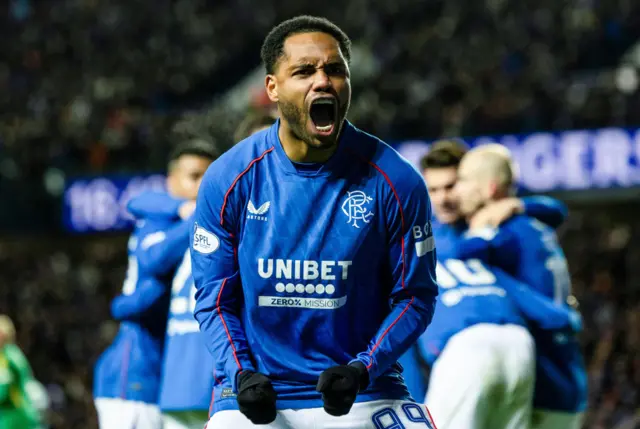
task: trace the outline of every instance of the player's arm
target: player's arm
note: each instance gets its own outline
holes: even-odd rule
[[[188,247],[189,239],[189,235],[192,223],[192,218],[187,220],[178,222],[171,227],[165,230],[159,230],[147,235],[141,239],[138,247],[137,254],[138,262],[141,270],[153,276],[158,276],[165,275],[177,266],[184,256],[185,249]]]
[[[436,262],[435,246],[430,224],[431,214],[430,202],[425,184],[422,180],[410,189],[404,189],[400,186],[393,190],[388,203],[387,221],[389,238],[389,259],[392,277],[391,293],[389,298],[391,310],[370,342],[367,350],[358,354],[357,360],[366,366],[370,383],[382,374],[404,354],[426,329],[432,318],[438,291],[435,272]]]
[[[0,376],[0,404],[3,400],[10,399],[11,391],[11,386],[23,385],[32,379],[32,371],[30,366],[26,357],[17,345],[13,344],[6,344],[3,350],[7,363],[8,376]],[[0,375],[4,374],[5,369],[0,369]]]
[[[2,362],[4,353],[3,349],[0,349],[0,403],[7,403],[8,401],[10,389],[13,381],[13,374],[8,365]]]
[[[519,262],[519,258],[521,253],[520,246],[520,242],[516,236],[509,231],[503,228],[496,228],[486,227],[467,231],[459,241],[454,250],[455,257],[462,260],[471,259],[478,259],[490,265],[498,266],[509,272],[516,272]]]
[[[133,293],[129,295],[122,294],[113,299],[111,306],[111,314],[114,319],[119,321],[128,320],[133,320],[137,319],[154,306],[165,294],[167,287],[152,277],[140,282],[140,283]]]
[[[477,213],[472,218],[469,225],[470,229],[477,229],[483,227],[491,227],[496,228],[515,215],[522,214],[535,218],[553,228],[559,227],[565,220],[567,216],[567,208],[561,201],[545,196],[532,196],[520,199],[515,197],[502,199],[491,203],[483,208]]]
[[[167,291],[167,286],[156,278],[177,265],[174,261],[180,249],[184,258],[184,250],[188,244],[188,226],[186,220],[167,230],[163,229],[164,223],[155,223],[151,221],[147,221],[144,226],[139,229],[138,242],[133,253],[134,258],[137,265],[136,278],[131,280],[137,284],[132,293],[124,293],[114,298],[111,304],[111,314],[115,320],[136,320],[157,304]]]
[[[522,206],[522,212],[528,216],[535,218],[551,227],[555,229],[564,223],[568,215],[568,210],[566,205],[559,200],[546,196],[531,196],[521,198]]]
[[[165,192],[144,192],[132,198],[127,204],[127,209],[132,215],[138,219],[180,219],[179,209],[185,202],[185,200],[175,198]]]
[[[520,311],[528,321],[534,323],[538,328],[546,330],[563,330],[577,332],[582,331],[582,320],[579,313],[567,305],[558,305],[550,298],[538,292],[534,289],[512,278],[507,278],[509,280],[499,283],[507,292]]]
[[[194,314],[204,335],[207,347],[216,361],[224,366],[226,376],[231,381],[233,391],[237,393],[237,376],[243,372],[251,372],[255,371],[247,340],[239,315],[242,290],[236,253],[238,243],[236,234],[235,221],[238,211],[230,197],[224,198],[227,191],[220,184],[221,180],[212,173],[214,169],[210,167],[203,179],[197,201],[195,219],[191,243],[192,272],[196,288],[196,305]]]

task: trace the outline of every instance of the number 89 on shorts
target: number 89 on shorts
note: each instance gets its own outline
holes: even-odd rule
[[[378,411],[372,416],[372,421],[376,429],[416,429],[421,428],[432,429],[436,429],[427,410],[425,414],[426,406],[415,403],[404,403],[401,407],[402,412],[398,412],[392,408],[385,408]],[[399,414],[403,414],[401,417]]]

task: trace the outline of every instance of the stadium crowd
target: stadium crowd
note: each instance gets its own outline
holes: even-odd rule
[[[51,417],[52,427],[57,429],[96,428],[91,393],[93,363],[115,334],[117,326],[109,317],[109,302],[120,290],[126,266],[126,237],[93,237],[66,243],[52,241],[46,244],[20,240],[0,244],[0,284],[10,286],[0,288],[0,313],[8,313],[17,323],[19,343],[31,360],[36,376],[48,389],[52,403]],[[639,207],[625,211],[624,218],[615,219],[616,206],[598,211],[576,208],[571,211],[568,223],[560,232],[573,274],[573,286],[586,322],[582,338],[588,362],[590,390],[589,408],[586,429],[636,429],[639,417],[640,373],[640,270],[637,263],[640,251],[632,245],[640,236],[640,223],[636,220]]]
[[[345,29],[359,47],[374,54],[371,77],[355,81],[351,119],[374,134],[390,139],[506,133],[630,124],[639,122],[639,92],[626,93],[616,86],[614,73],[591,75],[592,70],[610,70],[640,36],[640,4],[626,0],[556,2],[549,0],[541,1],[489,0],[481,2],[400,0],[393,2],[361,0],[345,3],[330,1],[317,4],[286,0],[273,3],[242,1],[166,0],[143,2],[100,0],[58,1],[14,0],[0,11],[0,45],[4,54],[0,66],[0,166],[5,179],[40,179],[45,168],[56,167],[69,171],[104,171],[163,167],[171,130],[187,109],[199,108],[221,143],[231,144],[228,131],[238,118],[219,115],[209,119],[207,107],[221,94],[259,64],[258,53],[260,41],[273,22],[304,12],[324,14]]]

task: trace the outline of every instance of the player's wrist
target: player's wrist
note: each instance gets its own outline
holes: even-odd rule
[[[347,366],[353,368],[357,375],[359,387],[359,391],[366,390],[370,382],[369,372],[364,364],[361,361],[357,360],[352,362]]]
[[[241,370],[243,371],[238,371],[236,375],[236,385],[238,389],[239,390],[240,390],[243,383],[254,374],[254,371],[248,370]]]

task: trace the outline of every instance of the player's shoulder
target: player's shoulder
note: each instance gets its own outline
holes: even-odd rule
[[[535,218],[524,214],[519,214],[512,217],[501,226],[501,228],[515,235],[538,235],[552,231],[552,228]]]
[[[353,150],[358,152],[359,156],[371,164],[394,188],[397,192],[411,192],[417,185],[425,186],[423,177],[412,164],[404,158],[393,148],[388,144],[377,137],[363,131],[348,123],[347,124],[354,141]]]
[[[178,223],[183,221],[179,220],[166,218],[149,218],[136,221],[133,231],[129,239],[127,248],[130,252],[134,252],[138,250],[145,250],[152,245],[164,240],[166,236],[166,231]]]
[[[271,127],[254,134],[237,143],[224,153],[209,166],[204,178],[205,183],[214,184],[221,187],[228,187],[249,168],[269,155],[275,149],[274,138],[277,138],[277,123]]]
[[[28,366],[28,362],[25,356],[22,351],[17,345],[13,344],[7,344],[4,349],[5,355],[10,364],[22,367],[24,366]]]

